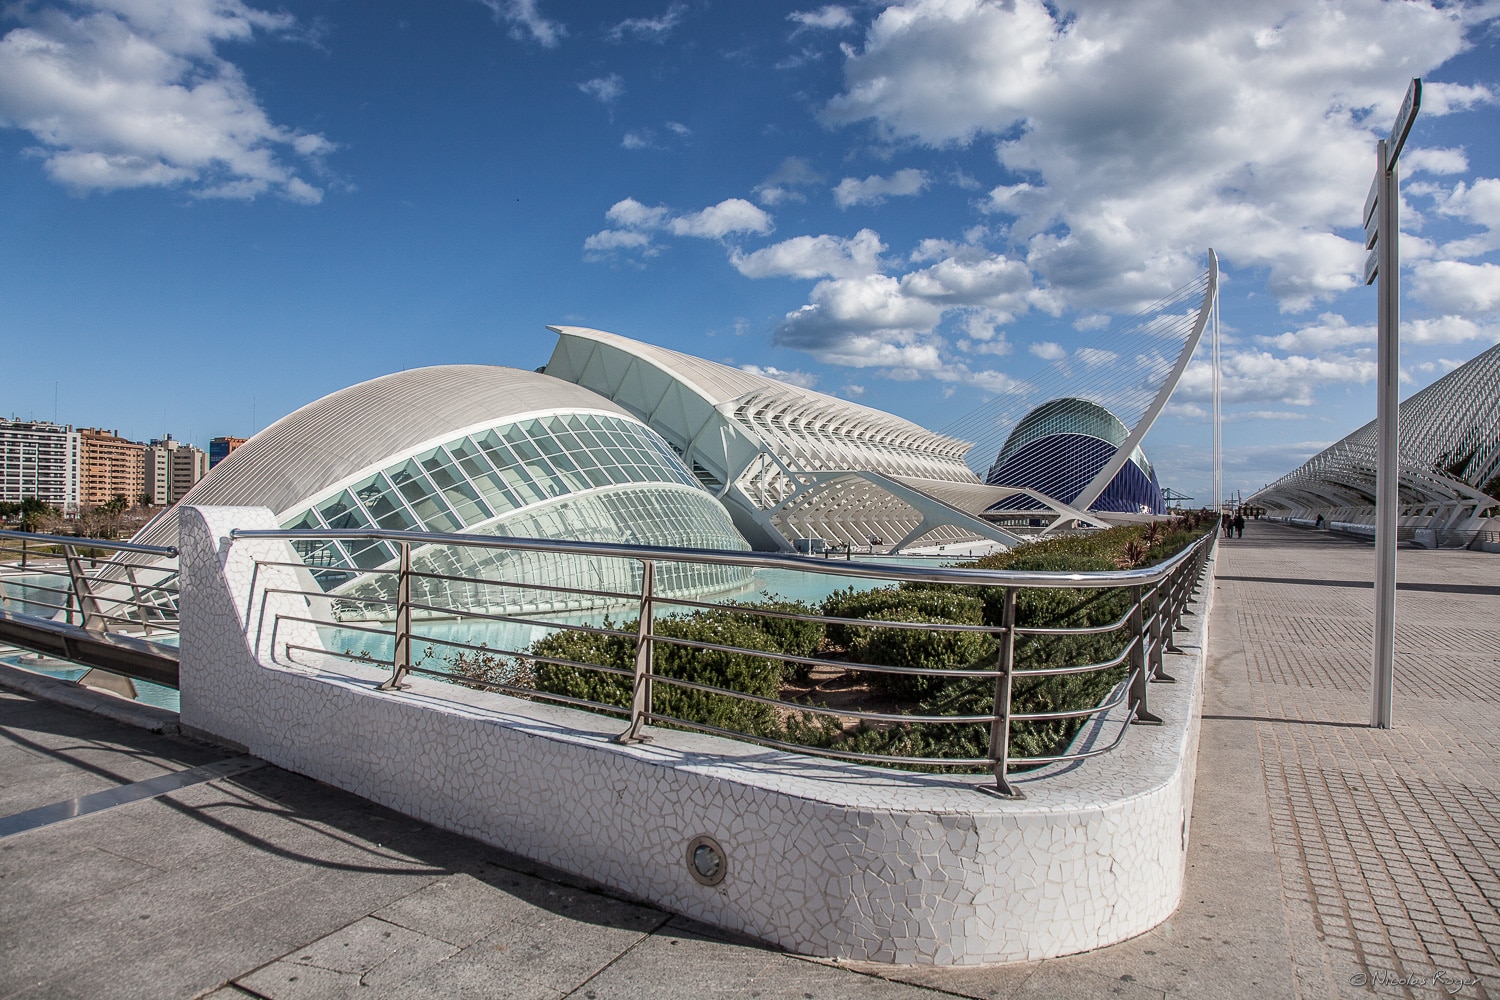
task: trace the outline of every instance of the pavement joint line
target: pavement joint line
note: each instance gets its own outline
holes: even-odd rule
[[[112,809],[129,803],[152,798],[193,785],[239,775],[264,766],[266,762],[247,755],[241,755],[34,808],[0,818],[0,839],[49,826],[72,819]]]

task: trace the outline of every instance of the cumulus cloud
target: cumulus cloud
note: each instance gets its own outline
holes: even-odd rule
[[[619,42],[624,40],[628,37],[660,43],[681,23],[688,9],[685,3],[673,3],[660,15],[653,18],[630,18],[617,23],[606,31],[606,36],[610,41]]]
[[[24,24],[0,37],[0,124],[29,131],[42,146],[38,151],[51,178],[80,193],[144,186],[182,186],[198,197],[250,199],[267,191],[298,203],[316,204],[324,193],[287,164],[288,155],[317,172],[333,144],[322,136],[277,125],[269,119],[239,68],[218,55],[220,43],[249,42],[258,34],[295,35],[299,24],[288,14],[263,11],[238,0],[177,0],[151,4],[122,0],[90,0],[91,12],[77,18],[59,10],[14,9]]]
[[[1480,312],[1494,312],[1500,309],[1500,265],[1489,263],[1476,264],[1451,260],[1419,261],[1413,267],[1412,289],[1414,296],[1441,312],[1457,314]]]
[[[809,351],[824,361],[861,367],[883,367],[937,374],[957,363],[944,355],[945,342],[935,331],[945,315],[954,312],[967,316],[981,310],[990,329],[1035,306],[1036,293],[1025,264],[999,256],[946,256],[929,266],[898,276],[876,273],[831,277],[814,285],[806,305],[787,314],[775,334],[775,343]]]
[[[509,25],[509,36],[516,40],[533,41],[545,48],[555,48],[568,33],[564,24],[549,19],[541,14],[538,0],[480,0],[492,13],[497,21],[502,21]]]
[[[1045,361],[1056,361],[1066,357],[1068,352],[1059,344],[1050,341],[1034,342],[1028,348],[1029,353]]]
[[[586,238],[584,245],[586,259],[596,261],[627,252],[645,257],[654,256],[662,250],[654,240],[654,234],[662,232],[677,236],[719,239],[738,234],[766,234],[774,228],[771,216],[747,201],[733,197],[696,212],[677,215],[665,206],[648,206],[632,198],[625,198],[613,205],[605,214],[611,226]]]
[[[1011,177],[993,190],[987,208],[1008,218],[1011,237],[1035,272],[1072,306],[1116,312],[1153,301],[1201,269],[1204,247],[1220,247],[1229,265],[1267,269],[1271,291],[1285,310],[1299,311],[1356,285],[1362,248],[1334,231],[1351,228],[1370,178],[1372,137],[1390,121],[1402,96],[1398,81],[1440,65],[1464,48],[1465,13],[1447,5],[1361,1],[1310,5],[1290,0],[1257,0],[1222,9],[1189,2],[1075,5],[1063,10],[1039,0],[909,0],[884,9],[846,60],[844,89],[824,107],[831,124],[869,123],[885,139],[914,141],[937,149],[987,141]],[[1433,86],[1424,93],[1424,117],[1493,99],[1487,88]],[[1428,170],[1448,169],[1455,158],[1435,151],[1417,161]]]
[[[602,103],[608,105],[618,100],[624,93],[624,80],[618,73],[612,73],[607,76],[594,78],[581,82],[577,84],[579,90]]]
[[[818,380],[818,375],[799,370],[785,370],[770,366],[760,366],[752,364],[745,364],[740,366],[741,370],[752,374],[759,375],[804,388],[814,388]]]
[[[737,251],[731,255],[731,261],[741,274],[751,278],[786,277],[809,279],[824,277],[858,277],[879,271],[879,255],[887,249],[876,233],[868,229],[862,229],[853,237],[847,239],[830,235],[800,236],[745,254]]]
[[[1408,174],[1425,173],[1439,175],[1461,174],[1469,168],[1467,156],[1462,148],[1417,148],[1405,149],[1400,156],[1400,164],[1402,171]]]
[[[1375,378],[1376,366],[1372,351],[1353,355],[1328,354],[1315,357],[1296,355],[1279,357],[1267,351],[1225,351],[1221,357],[1221,397],[1224,403],[1276,403],[1298,406],[1311,406],[1316,402],[1315,391],[1320,386],[1345,382],[1365,383]],[[1196,361],[1188,366],[1174,394],[1174,400],[1183,403],[1211,401],[1212,372],[1209,363]]]
[[[835,202],[842,208],[865,204],[879,204],[889,197],[909,196],[919,194],[928,187],[929,179],[923,171],[913,168],[905,168],[888,177],[873,175],[861,180],[845,177],[834,189]]]
[[[1361,344],[1373,344],[1376,340],[1376,328],[1372,325],[1351,325],[1343,316],[1333,313],[1323,313],[1316,324],[1304,326],[1296,330],[1272,336],[1256,336],[1256,342],[1288,352],[1319,352]]]
[[[850,27],[855,24],[855,19],[849,9],[841,5],[829,4],[816,10],[795,12],[788,15],[788,19],[799,25],[797,30],[812,29],[834,30]]]
[[[675,235],[719,239],[732,234],[741,233],[765,234],[771,231],[773,224],[770,216],[761,209],[748,201],[738,198],[731,198],[697,212],[673,218],[668,224],[670,229]]]

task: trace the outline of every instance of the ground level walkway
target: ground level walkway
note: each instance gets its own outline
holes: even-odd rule
[[[802,960],[729,938],[254,760],[12,691],[0,693],[0,997],[431,998],[809,998],[1068,997],[1155,998],[1500,995],[1500,554],[1402,552],[1395,729],[1368,730],[1372,549],[1359,543],[1252,522],[1243,539],[1222,542],[1186,894],[1173,919],[1137,939],[1087,955],[1010,967],[947,970],[835,965]]]

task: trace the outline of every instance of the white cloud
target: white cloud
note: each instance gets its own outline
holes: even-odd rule
[[[1274,336],[1256,336],[1256,342],[1288,352],[1319,352],[1361,344],[1373,344],[1376,339],[1376,328],[1372,325],[1351,325],[1343,316],[1333,313],[1324,313],[1319,318],[1318,323]]]
[[[842,390],[845,395],[851,398],[858,398],[863,396],[866,391],[866,387],[862,385],[850,383],[843,386]]]
[[[787,201],[805,201],[805,196],[799,188],[822,182],[823,177],[815,171],[805,159],[798,157],[787,157],[775,171],[754,189],[756,196],[762,203],[773,207]]]
[[[503,21],[510,25],[509,36],[517,40],[532,40],[546,48],[555,48],[568,33],[564,24],[548,19],[540,13],[538,0],[480,0],[492,13],[497,21]]]
[[[1489,263],[1474,264],[1449,260],[1421,261],[1413,266],[1412,294],[1435,309],[1445,313],[1495,312],[1500,309],[1500,265]]]
[[[593,78],[577,84],[579,90],[606,105],[611,104],[619,99],[624,93],[624,80],[618,73],[612,73],[608,76]]]
[[[1403,343],[1429,344],[1453,344],[1477,341],[1492,343],[1500,341],[1500,323],[1485,325],[1480,324],[1466,317],[1449,315],[1436,318],[1403,319],[1401,323],[1401,337]]]
[[[148,186],[183,186],[199,197],[250,199],[267,191],[306,205],[319,202],[324,192],[306,181],[281,157],[288,153],[303,158],[313,170],[321,169],[319,158],[335,147],[326,138],[273,124],[238,67],[218,55],[219,43],[246,43],[259,32],[292,35],[299,27],[290,15],[256,9],[239,0],[172,0],[155,4],[124,0],[91,0],[92,13],[75,18],[60,10],[12,9],[25,23],[0,37],[0,123],[28,131],[39,140],[46,170],[56,180],[79,192]]]
[[[583,243],[587,259],[596,260],[619,251],[641,251],[648,256],[653,255],[656,251],[649,236],[645,233],[636,231],[606,229],[587,237]]]
[[[1460,148],[1417,148],[1404,149],[1399,160],[1402,171],[1408,174],[1423,173],[1442,175],[1460,174],[1468,170],[1469,164],[1464,150]]]
[[[886,248],[876,233],[868,229],[862,229],[853,237],[846,239],[830,235],[800,236],[745,254],[737,252],[731,255],[731,262],[742,274],[750,278],[789,277],[808,279],[823,277],[857,277],[879,271],[879,256]]]
[[[1117,312],[1152,302],[1202,269],[1204,248],[1218,246],[1230,267],[1266,268],[1271,292],[1286,310],[1299,310],[1355,286],[1363,255],[1358,244],[1334,232],[1352,228],[1370,178],[1373,138],[1394,116],[1403,88],[1391,84],[1437,67],[1462,50],[1469,21],[1487,16],[1429,2],[1252,0],[1226,8],[1182,0],[1140,4],[1085,3],[1059,9],[1040,0],[909,0],[886,7],[846,59],[844,90],[824,107],[830,123],[870,122],[881,139],[911,139],[937,149],[987,140],[1012,176],[992,192],[989,208],[1010,218],[1010,236],[1034,272],[1072,307]],[[1493,99],[1489,89],[1430,85],[1424,93],[1424,118]],[[1452,167],[1452,154],[1427,153],[1426,170]]]
[[[606,218],[611,222],[621,226],[646,230],[659,228],[664,225],[670,213],[664,206],[649,207],[631,198],[626,198],[614,204],[606,213]]]
[[[841,209],[862,204],[879,204],[888,197],[909,196],[921,193],[929,183],[927,175],[919,169],[905,168],[888,177],[873,175],[861,180],[845,177],[834,189],[835,200]]]
[[[654,42],[661,43],[681,22],[687,11],[687,5],[683,3],[673,3],[660,15],[654,18],[629,18],[618,23],[606,31],[606,36],[610,41],[621,42],[627,36]]]
[[[1033,343],[1027,348],[1030,354],[1047,361],[1056,361],[1066,357],[1068,352],[1060,345],[1054,342],[1043,341]]]
[[[1221,390],[1223,403],[1275,403],[1298,406],[1312,406],[1316,401],[1314,390],[1323,385],[1347,382],[1369,383],[1375,376],[1376,364],[1371,351],[1360,355],[1326,355],[1315,357],[1296,355],[1278,357],[1266,351],[1229,351],[1221,356]],[[1174,394],[1174,400],[1181,403],[1204,402],[1211,399],[1211,370],[1208,363],[1196,361],[1188,366]]]
[[[586,260],[597,261],[618,253],[628,252],[643,256],[655,256],[661,249],[653,240],[653,234],[664,231],[673,235],[717,239],[739,233],[763,234],[774,228],[770,215],[743,199],[731,198],[693,213],[675,215],[666,206],[648,206],[632,198],[625,198],[611,206],[605,217],[613,226],[587,237],[584,244]]]
[[[1082,363],[1090,367],[1113,364],[1119,360],[1119,355],[1111,351],[1096,348],[1084,347],[1075,351],[1073,356]]]
[[[764,234],[774,229],[771,217],[761,209],[744,199],[730,198],[695,213],[674,218],[668,226],[675,235],[719,239],[734,233],[749,233]]]
[[[764,367],[752,364],[745,364],[740,366],[741,370],[773,379],[803,388],[814,388],[818,380],[818,375],[798,370],[785,370],[770,366]]]
[[[830,4],[813,11],[794,12],[788,15],[788,19],[798,24],[799,30],[811,28],[830,30],[852,27],[856,22],[849,9],[841,5]]]
[[[653,135],[649,130],[638,131],[627,131],[621,141],[621,147],[630,150],[637,150],[654,148]]]

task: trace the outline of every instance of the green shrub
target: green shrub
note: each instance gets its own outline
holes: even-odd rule
[[[782,680],[782,662],[773,655],[779,651],[773,639],[743,615],[726,609],[661,619],[654,624],[655,636],[740,647],[774,654],[769,656],[683,646],[667,642],[655,642],[653,672],[659,678],[675,678],[769,698],[779,697]],[[785,735],[774,706],[675,686],[658,680],[653,686],[653,713],[751,735],[781,738]],[[561,664],[534,662],[535,683],[538,690],[626,708],[630,705],[633,679]],[[635,639],[578,632],[559,632],[532,643],[529,653],[633,671]],[[634,632],[636,620],[618,626],[621,631]]]
[[[989,633],[946,630],[871,627],[858,629],[849,656],[856,663],[942,670],[978,669],[992,668],[996,662],[997,643]],[[857,677],[868,682],[876,692],[892,698],[915,702],[933,695],[951,683],[941,677],[858,670]],[[952,623],[952,619],[929,614],[911,607],[895,607],[880,612],[884,620],[927,624]],[[971,619],[964,624],[978,624],[979,608],[975,600]]]
[[[810,657],[817,655],[825,640],[825,625],[821,622],[748,614],[742,618],[757,627],[772,640],[774,649],[792,655]],[[804,615],[817,614],[820,610],[800,601],[789,601],[774,597],[754,602],[731,602],[727,607],[772,611]],[[809,680],[811,667],[802,663],[783,661],[783,675],[786,680],[805,683]]]
[[[983,605],[979,598],[962,592],[959,588],[919,584],[860,591],[849,590],[836,592],[824,600],[820,610],[824,616],[853,619],[910,620],[893,617],[895,613],[928,615],[933,620],[980,624],[983,619]],[[868,628],[850,624],[830,623],[827,627],[827,639],[831,645],[850,649]]]

